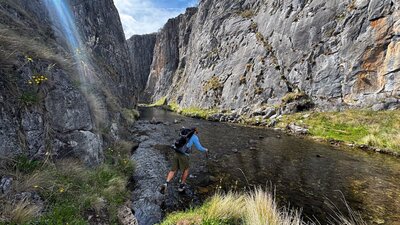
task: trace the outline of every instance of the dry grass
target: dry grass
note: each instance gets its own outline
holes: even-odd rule
[[[239,13],[239,14],[241,17],[249,19],[253,17],[254,16],[254,12],[251,10],[245,10]]]
[[[136,121],[137,121],[140,116],[140,114],[138,110],[134,109],[129,109],[123,108],[122,111],[122,115],[124,119],[125,119],[128,124],[132,124]]]
[[[259,189],[257,189],[247,194],[239,194],[229,193],[224,195],[218,194],[214,195],[204,206],[198,209],[191,210],[185,213],[175,213],[168,216],[162,224],[178,224],[184,221],[196,221],[188,224],[235,224],[258,225],[302,225],[307,223],[302,221],[300,214],[296,211],[283,209],[279,209],[277,205],[273,194]]]
[[[31,37],[24,36],[0,24],[0,40],[2,53],[5,57],[1,57],[2,63],[13,63],[17,57],[16,49],[24,54],[33,58],[33,60],[39,59],[43,59],[58,63],[62,68],[72,68],[72,60],[66,57],[56,53],[55,47],[50,49],[47,44],[44,43],[44,41],[37,37]]]
[[[328,220],[328,224],[333,225],[367,225],[367,224],[358,213],[352,210],[345,199],[342,195],[342,200],[347,210],[346,214],[345,214],[339,210],[337,206],[331,202],[328,206],[331,210],[333,213]]]
[[[8,221],[12,224],[24,224],[38,216],[39,216],[41,210],[38,206],[30,204],[26,199],[20,201],[13,204],[5,205],[3,214],[7,221]]]
[[[213,76],[205,83],[203,87],[204,91],[205,92],[209,92],[207,91],[213,90],[215,91],[223,88],[223,83],[221,83],[218,77],[214,75],[215,76]]]
[[[288,225],[305,224],[302,220],[299,213],[296,211],[292,211],[284,209],[279,209],[273,194],[265,191],[258,189],[251,193],[246,196],[246,212],[244,216],[244,224],[253,225]]]
[[[207,213],[204,217],[209,220],[217,218],[224,220],[233,220],[237,221],[241,218],[244,213],[245,208],[246,204],[245,197],[242,195],[230,193],[224,195],[218,194],[214,195],[210,201],[207,209]]]
[[[221,224],[225,225],[230,224],[259,225],[304,225],[308,224],[312,225],[320,223],[302,221],[300,211],[284,208],[280,208],[277,204],[273,193],[263,190],[259,188],[247,194],[240,194],[230,193],[222,195],[216,194],[200,208],[192,209],[185,212],[178,212],[170,214],[161,224],[163,225],[182,224]],[[341,214],[336,207],[332,207],[334,215],[329,218],[328,225],[367,225],[358,214],[351,210],[345,201],[348,211],[347,215]]]

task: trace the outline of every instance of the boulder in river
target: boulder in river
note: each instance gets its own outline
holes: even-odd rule
[[[287,128],[289,130],[294,133],[299,134],[300,134],[304,135],[309,133],[309,130],[305,128],[299,126],[293,123],[292,123],[288,125]]]

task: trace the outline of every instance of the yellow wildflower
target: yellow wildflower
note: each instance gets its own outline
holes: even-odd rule
[[[59,191],[61,193],[62,193],[66,190],[64,188],[60,188]]]
[[[26,58],[28,61],[29,62],[33,62],[33,59],[30,57],[26,57]]]
[[[37,185],[32,186],[35,188],[36,188],[40,187]]]
[[[32,81],[28,81],[29,84],[32,84]]]

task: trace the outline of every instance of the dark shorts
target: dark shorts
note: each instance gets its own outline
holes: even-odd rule
[[[183,154],[177,153],[175,153],[175,157],[174,157],[172,165],[172,169],[170,170],[175,171],[179,170],[183,171],[187,169],[189,169],[189,156]]]

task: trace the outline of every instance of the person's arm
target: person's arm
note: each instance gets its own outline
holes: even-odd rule
[[[202,152],[207,152],[207,149],[202,146],[199,141],[199,138],[195,135],[193,135],[190,140],[188,144],[187,145],[188,148],[192,147],[193,143],[195,145],[196,149],[197,149]]]

